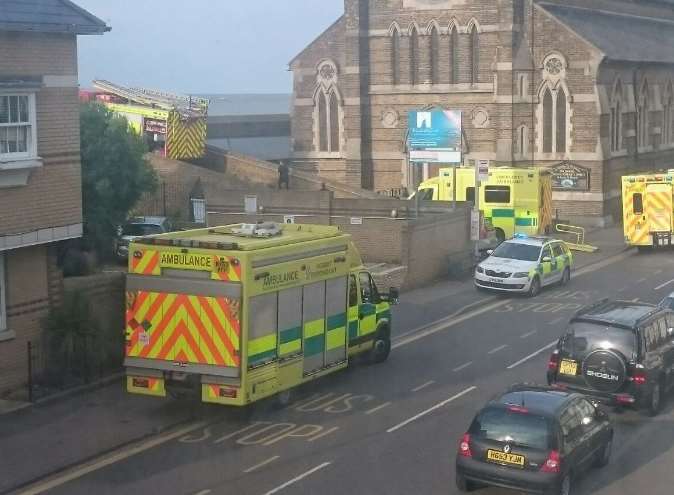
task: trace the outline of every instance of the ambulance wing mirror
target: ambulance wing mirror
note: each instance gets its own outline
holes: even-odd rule
[[[553,259],[549,256],[546,256],[542,258],[542,262],[551,262],[552,260]]]
[[[492,249],[488,249],[486,252],[488,256],[491,256],[494,252],[494,250]]]
[[[388,294],[387,299],[389,303],[393,305],[397,305],[399,302],[399,289],[395,287],[391,287]]]

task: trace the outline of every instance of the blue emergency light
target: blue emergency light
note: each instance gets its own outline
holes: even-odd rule
[[[516,233],[513,235],[513,239],[527,239],[529,238],[527,234],[521,233]]]

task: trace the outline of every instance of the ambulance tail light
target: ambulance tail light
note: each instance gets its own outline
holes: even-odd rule
[[[466,433],[463,436],[461,441],[459,445],[458,454],[463,457],[472,458],[472,452],[470,446],[470,434]]]
[[[141,378],[135,377],[132,379],[132,383],[134,387],[143,388],[148,388],[150,387],[148,378]]]
[[[228,388],[220,387],[219,392],[220,397],[233,399],[237,397],[239,391],[235,388]]]

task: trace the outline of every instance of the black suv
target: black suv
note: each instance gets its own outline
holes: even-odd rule
[[[663,395],[672,383],[672,369],[674,365],[674,313],[669,309],[642,303],[602,300],[577,312],[571,319],[567,331],[561,338],[549,361],[547,376],[549,384],[585,394],[610,405],[645,407],[653,416],[661,410]]]
[[[460,443],[456,461],[456,485],[462,491],[471,491],[482,485],[496,486],[534,493],[569,495],[573,478],[593,465],[599,468],[609,463],[613,441],[613,428],[608,416],[582,395],[545,387],[518,384],[490,402],[478,413]]]

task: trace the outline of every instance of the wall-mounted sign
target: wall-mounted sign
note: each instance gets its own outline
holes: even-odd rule
[[[428,111],[409,111],[408,116],[408,142],[410,153],[410,161],[420,163],[461,163],[462,141],[462,111],[440,110],[430,110]]]
[[[588,191],[590,188],[590,170],[571,162],[565,161],[553,166],[550,170],[552,174],[552,186],[554,190],[577,191]]]
[[[353,225],[363,225],[363,218],[361,217],[351,217],[350,220],[350,224]]]
[[[478,168],[478,176],[480,182],[485,182],[489,180],[489,173],[490,161],[481,159],[476,161],[476,165]]]
[[[167,134],[167,125],[166,121],[157,120],[153,119],[145,118],[144,121],[144,127],[146,132],[161,134]]]

